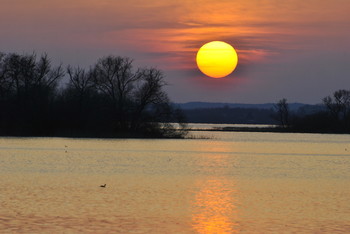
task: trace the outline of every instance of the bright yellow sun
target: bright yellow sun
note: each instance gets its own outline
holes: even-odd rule
[[[213,41],[203,45],[198,51],[196,57],[197,65],[201,72],[210,77],[215,78],[222,78],[227,76],[232,73],[235,69],[237,65],[238,61],[238,57],[236,52],[234,48],[230,44],[220,41]]]

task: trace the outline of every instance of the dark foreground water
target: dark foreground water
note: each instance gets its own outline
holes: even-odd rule
[[[112,140],[45,138],[0,138],[0,233],[6,233],[267,233],[350,233],[350,135],[329,135],[258,133],[201,132],[193,134],[208,136],[212,139],[180,140]],[[105,188],[98,187],[102,184],[107,184]]]

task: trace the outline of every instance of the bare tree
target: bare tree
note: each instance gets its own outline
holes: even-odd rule
[[[163,90],[163,86],[165,86],[164,77],[161,71],[154,68],[149,69],[143,69],[140,73],[139,77],[140,77],[138,86],[133,95],[137,106],[137,112],[140,114],[148,105],[169,102],[167,95]]]
[[[33,89],[38,90],[38,88],[45,89],[55,89],[57,85],[59,80],[64,76],[64,72],[61,65],[55,68],[52,67],[51,62],[48,58],[46,54],[42,55],[38,61],[35,53],[28,55],[22,55],[14,54],[2,55],[1,68],[1,80],[7,84],[7,87],[9,87],[19,96],[25,96],[31,94],[33,91]]]
[[[124,119],[125,107],[129,100],[135,83],[140,77],[138,72],[134,72],[132,68],[132,60],[128,58],[115,56],[109,56],[103,58],[98,61],[93,70],[94,83],[97,89],[107,97],[108,97],[116,111],[118,116],[122,120]]]
[[[130,58],[109,56],[100,59],[94,67],[92,72],[93,76],[93,82],[99,93],[108,98],[112,104],[114,111],[113,113],[115,122],[114,127],[122,131],[131,129],[135,131],[155,131],[159,130],[163,124],[162,121],[167,122],[175,115],[172,108],[168,97],[163,89],[166,84],[164,80],[164,76],[162,72],[154,68],[133,70],[132,61]]]
[[[133,69],[132,60],[128,58],[116,56],[110,56],[99,59],[95,65],[88,70],[77,67],[68,66],[66,71],[69,80],[66,86],[59,90],[58,83],[65,73],[61,65],[54,68],[46,54],[37,57],[36,53],[23,55],[0,53],[0,134],[13,134],[46,135],[63,134],[101,136],[139,136],[180,137],[185,135],[185,129],[181,123],[179,128],[172,127],[172,121],[184,121],[184,116],[179,109],[175,111],[163,89],[166,84],[163,73],[155,68],[145,69]]]
[[[0,84],[1,108],[3,111],[3,118],[5,122],[12,123],[16,132],[28,131],[29,132],[44,132],[51,128],[49,122],[54,115],[51,114],[58,89],[57,88],[59,80],[64,76],[63,66],[53,67],[46,54],[37,57],[36,53],[21,55],[15,53],[5,54],[1,53],[0,58]],[[4,124],[6,130],[8,124]]]
[[[284,128],[289,126],[289,107],[287,101],[287,99],[283,98],[278,103],[274,105],[275,111],[276,109],[277,118],[281,126],[284,127]]]
[[[169,99],[167,95],[163,90],[163,88],[166,84],[164,80],[164,76],[162,72],[154,68],[146,69],[139,70],[137,77],[139,77],[135,84],[135,88],[132,97],[134,107],[133,114],[133,127],[137,128],[141,120],[141,118],[147,116],[142,113],[149,111],[158,112],[157,114],[153,115],[151,119],[147,120],[150,121],[156,122],[164,117],[164,114],[169,114],[170,107],[170,103]]]
[[[8,71],[9,71],[8,67],[6,54],[0,52],[0,96],[1,98],[5,98],[11,91],[13,83],[13,80],[9,78]]]
[[[90,71],[86,71],[83,69],[79,67],[74,68],[68,65],[67,69],[67,73],[69,77],[69,79],[68,88],[73,89],[74,89],[78,96],[80,100],[84,98],[88,91],[92,89],[94,85],[93,80],[93,74],[91,70]]]
[[[52,88],[57,86],[58,81],[63,77],[65,73],[61,64],[57,67],[53,68],[47,54],[43,54],[39,59],[40,60],[36,62],[35,67],[34,73],[33,82],[36,85],[44,85],[44,86]],[[36,60],[36,55],[32,55],[33,59]]]
[[[329,96],[325,97],[323,100],[324,105],[326,106],[329,111],[336,120],[344,120],[349,116],[350,108],[350,90],[339,90],[335,92],[334,91],[333,97]]]

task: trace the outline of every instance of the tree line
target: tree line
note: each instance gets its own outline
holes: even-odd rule
[[[290,112],[288,104],[286,99],[281,99],[275,106],[275,119],[279,121],[280,126],[288,131],[305,132],[335,133],[350,133],[350,90],[341,89],[334,92],[333,94],[322,99],[322,104],[324,108],[321,110],[311,114],[300,116],[302,115],[296,115]]]
[[[224,107],[206,108],[184,109],[183,111],[189,123],[202,123],[225,124],[275,124],[279,123],[275,119],[271,117],[273,115],[274,111],[270,109],[258,108],[232,107],[226,106],[222,106]]]
[[[21,55],[14,53],[0,53],[0,134],[10,136],[62,136],[95,137],[182,137],[186,134],[183,113],[172,106],[164,88],[166,84],[164,74],[156,68],[133,68],[133,59],[117,56],[108,56],[101,58],[92,66],[88,69],[70,66],[65,68],[61,65],[53,66],[46,53],[40,56],[34,53]],[[171,122],[180,122],[180,128],[172,126]],[[69,80],[65,85],[62,81],[64,76]]]

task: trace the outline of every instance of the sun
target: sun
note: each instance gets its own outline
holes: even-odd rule
[[[232,73],[235,69],[238,63],[238,57],[237,53],[233,47],[229,44],[225,42],[219,41],[213,41],[203,45],[198,51],[196,58],[197,65],[200,71],[206,75],[213,78],[222,78],[227,76]]]

